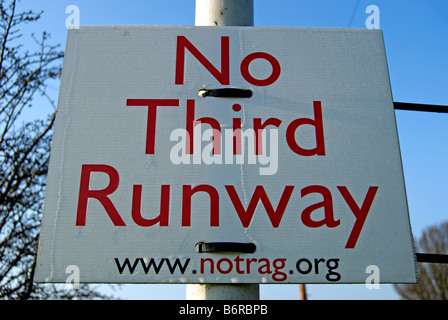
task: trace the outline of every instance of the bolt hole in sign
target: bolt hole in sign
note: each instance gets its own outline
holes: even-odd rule
[[[109,27],[84,27],[69,30],[47,184],[35,280],[39,282],[66,282],[68,266],[78,266],[80,282],[110,283],[366,283],[366,267],[374,265],[380,270],[382,283],[416,282],[416,271],[401,159],[383,38],[380,30],[250,27]]]

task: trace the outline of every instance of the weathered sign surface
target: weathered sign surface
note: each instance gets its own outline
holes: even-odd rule
[[[83,27],[69,31],[47,185],[36,281],[66,282],[68,266],[76,266],[81,282],[151,283],[365,283],[367,267],[376,266],[380,272],[380,282],[416,282],[414,255],[396,125],[382,32],[378,30],[241,27],[127,27]]]

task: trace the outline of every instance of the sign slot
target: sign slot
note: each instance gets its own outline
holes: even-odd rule
[[[254,253],[256,249],[256,245],[252,243],[248,243],[226,242],[211,242],[207,243],[203,242],[197,242],[195,245],[195,251],[199,253],[227,252],[251,253]]]
[[[251,90],[247,89],[231,88],[207,89],[203,89],[198,90],[198,95],[201,97],[209,97],[230,98],[250,98],[253,94]]]

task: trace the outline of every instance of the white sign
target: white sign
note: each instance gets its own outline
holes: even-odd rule
[[[67,282],[67,266],[76,266],[80,282],[152,283],[366,283],[366,267],[377,266],[383,282],[416,282],[416,271],[398,140],[382,32],[377,30],[299,28],[228,27],[86,27],[69,30],[46,193],[36,279],[41,282]]]

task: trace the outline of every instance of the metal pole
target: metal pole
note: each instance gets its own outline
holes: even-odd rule
[[[196,26],[254,26],[254,21],[253,0],[196,0],[195,23]],[[186,300],[259,300],[259,284],[187,284],[186,289]]]
[[[254,19],[253,0],[196,0],[195,23],[196,26],[254,26]]]

